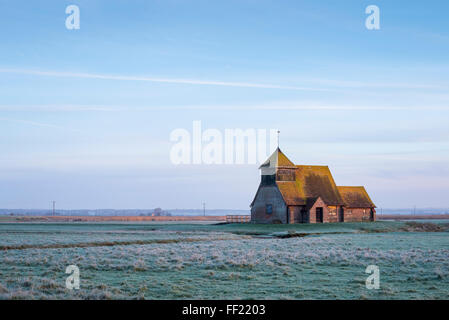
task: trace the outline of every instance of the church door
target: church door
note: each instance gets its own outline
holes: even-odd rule
[[[339,210],[339,222],[344,222],[344,209],[341,207]]]
[[[316,223],[323,223],[323,209],[322,207],[318,207],[317,209],[316,207]]]
[[[307,211],[304,207],[302,210],[301,208],[300,219],[300,223],[309,223],[309,216],[308,209]]]

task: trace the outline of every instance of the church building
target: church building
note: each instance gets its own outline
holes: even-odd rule
[[[260,166],[261,172],[261,181],[251,206],[251,223],[315,223],[376,221],[376,207],[363,186],[336,186],[336,185],[328,166],[295,165],[287,158],[279,148]]]

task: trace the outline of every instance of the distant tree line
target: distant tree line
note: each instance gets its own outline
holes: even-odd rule
[[[152,212],[146,213],[148,214],[141,213],[140,216],[172,216],[172,214],[170,212],[163,210],[160,208],[155,208]]]

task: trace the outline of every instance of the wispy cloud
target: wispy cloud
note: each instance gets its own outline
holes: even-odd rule
[[[79,105],[75,104],[71,105],[61,104],[49,104],[47,105],[0,105],[0,111],[19,111],[27,112],[31,111],[48,112],[63,112],[90,111],[94,112],[97,111],[101,112],[116,111],[130,111],[135,109],[134,107],[124,106],[119,106],[91,105]],[[150,109],[149,107],[145,109]]]
[[[147,77],[141,76],[133,76],[113,75],[89,73],[79,73],[50,71],[42,71],[19,69],[0,69],[0,73],[24,74],[29,75],[53,77],[78,78],[108,80],[129,81],[137,81],[161,83],[177,84],[198,85],[225,86],[230,87],[260,88],[267,89],[279,89],[305,91],[334,91],[330,89],[311,87],[293,86],[244,82],[211,81],[207,80],[184,79],[168,78]]]
[[[242,82],[220,81],[191,79],[165,78],[142,76],[115,75],[92,73],[63,72],[57,71],[46,71],[27,69],[0,68],[0,73],[6,73],[30,75],[48,77],[74,78],[125,81],[135,81],[161,83],[176,84],[200,85],[236,87],[250,88],[273,89],[293,90],[300,91],[317,91],[340,92],[342,88],[359,88],[357,89],[369,88],[374,89],[379,88],[402,89],[431,89],[444,90],[448,89],[447,84],[407,83],[392,83],[388,82],[382,83],[377,83],[358,81],[352,81],[336,79],[322,79],[312,78],[291,80],[293,81],[311,84],[311,86],[296,86],[249,82]]]
[[[293,110],[338,111],[397,111],[420,110],[438,110],[445,111],[449,110],[449,105],[429,105],[407,106],[369,105],[340,105],[322,104],[306,103],[302,102],[286,104],[282,102],[280,103],[258,104],[238,105],[240,104],[230,105],[147,105],[137,105],[133,106],[125,105],[78,105],[74,104],[70,105],[61,104],[39,105],[0,105],[0,111],[21,111],[26,112],[30,111],[49,112],[110,112],[131,111],[168,110],[209,110],[213,111],[224,110],[250,110],[264,110],[268,111],[273,110]]]
[[[172,107],[168,106],[163,108],[183,109],[214,110],[287,110],[310,110],[347,111],[364,110],[368,111],[372,110],[376,111],[409,110],[449,110],[449,106],[393,106],[371,105],[319,105],[303,103],[293,104],[278,104],[275,103],[271,104],[240,105],[217,105],[213,106],[209,105],[201,106],[182,106]]]
[[[32,125],[30,126],[44,127],[56,129],[65,130],[76,132],[80,132],[80,131],[61,126],[39,122],[26,120],[16,119],[15,119],[0,117],[0,121],[5,121],[19,124]]]
[[[355,81],[336,79],[314,78],[308,78],[306,79],[297,79],[297,81],[306,82],[313,84],[328,86],[339,88],[356,88],[389,89],[426,89],[445,90],[449,89],[449,83],[419,83],[397,82],[377,82]]]

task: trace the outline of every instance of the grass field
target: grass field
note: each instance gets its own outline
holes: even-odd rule
[[[428,223],[391,221],[387,222],[308,225],[269,225],[160,222],[0,223],[0,298],[5,299],[449,299],[449,224],[445,220]],[[373,264],[380,267],[380,290],[369,290],[365,287],[366,267]],[[77,265],[80,271],[80,290],[68,290],[65,286],[67,265]]]

